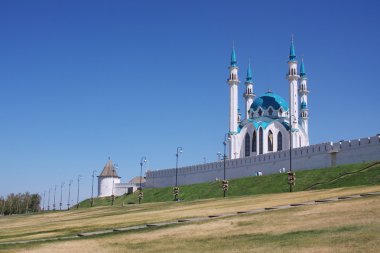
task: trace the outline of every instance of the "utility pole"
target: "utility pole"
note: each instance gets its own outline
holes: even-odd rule
[[[51,188],[49,188],[48,201],[48,212],[50,209],[50,196]]]
[[[179,190],[178,183],[178,160],[180,153],[181,155],[183,151],[182,147],[177,147],[176,158],[176,168],[175,172],[176,172],[175,182],[175,186],[173,190],[174,197],[174,201],[178,201]]]
[[[227,141],[230,141],[231,139],[229,133],[225,133],[224,137],[224,141],[223,143],[224,147],[223,164],[223,180],[222,185],[223,193],[223,197],[226,197],[226,193],[228,190],[228,181],[226,179],[226,157],[227,159],[226,153],[226,149]]]
[[[112,168],[113,176],[113,180],[112,189],[111,204],[113,207],[115,199],[114,192],[114,182],[115,174],[115,170],[118,166],[119,165],[115,163],[115,165],[114,163]]]
[[[60,210],[62,210],[62,195],[63,187],[65,183],[63,181],[61,184],[61,188],[60,201]]]
[[[78,185],[77,192],[77,209],[79,209],[79,186],[80,178],[83,176],[79,175],[78,174],[77,183],[77,187]]]
[[[54,190],[54,198],[53,209],[55,212],[56,208],[56,191],[57,185],[55,185]]]
[[[94,178],[96,170],[93,170],[92,175],[92,186],[91,201],[91,207],[93,207],[94,203],[93,192],[94,188],[93,190],[94,180]]]
[[[140,186],[138,200],[139,198],[139,204],[141,204],[141,200],[143,199],[142,182],[142,170],[143,166],[147,161],[146,157],[144,155],[141,159],[140,164]]]
[[[45,211],[45,198],[46,200],[45,196],[46,192],[45,190],[43,193],[43,202],[42,211]]]
[[[67,206],[67,210],[71,209],[70,208],[70,200],[71,186],[73,182],[72,178],[71,180],[70,178],[69,184],[68,199]]]

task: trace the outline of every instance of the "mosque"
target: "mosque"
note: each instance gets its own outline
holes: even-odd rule
[[[120,178],[116,172],[117,168],[110,159],[105,165],[101,173],[98,177],[98,197],[104,197],[113,195],[117,196],[134,192],[140,187],[145,188],[167,187],[177,185],[186,185],[205,182],[212,182],[226,174],[228,179],[277,173],[282,173],[286,170],[301,170],[322,168],[344,164],[355,163],[379,160],[380,148],[380,135],[336,142],[326,142],[310,145],[309,141],[308,122],[309,115],[307,78],[303,58],[299,67],[295,52],[294,41],[292,37],[290,48],[286,78],[289,84],[289,102],[274,92],[270,91],[258,97],[254,94],[254,85],[251,66],[248,66],[243,97],[245,104],[243,119],[238,107],[238,87],[240,83],[235,49],[233,48],[229,68],[229,75],[227,82],[229,89],[229,129],[225,136],[225,144],[228,149],[228,157],[222,161],[186,166],[178,168],[169,168],[158,170],[148,170],[144,177],[136,177],[126,183],[121,183]]]
[[[289,149],[289,147],[296,148],[307,146],[309,145],[308,125],[308,102],[307,97],[309,92],[307,86],[307,79],[303,59],[302,59],[298,75],[298,69],[293,37],[291,43],[288,64],[288,72],[286,76],[289,83],[289,103],[279,95],[273,92],[269,91],[263,95],[256,98],[255,97],[251,66],[249,63],[245,84],[245,91],[243,95],[245,101],[244,116],[243,120],[238,108],[238,86],[240,82],[238,75],[237,59],[234,47],[231,56],[231,62],[229,68],[229,77],[227,81],[229,88],[230,95],[229,104],[229,132],[228,136],[229,144],[229,155],[230,159],[234,159],[252,156]]]

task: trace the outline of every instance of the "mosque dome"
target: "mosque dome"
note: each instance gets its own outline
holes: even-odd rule
[[[289,109],[288,103],[280,96],[277,94],[272,92],[268,92],[263,95],[255,99],[251,106],[251,110],[255,111],[260,108],[264,110],[266,110],[270,107],[271,107],[275,110],[279,110],[281,108],[286,111]]]

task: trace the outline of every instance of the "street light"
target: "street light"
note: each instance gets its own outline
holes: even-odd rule
[[[289,117],[289,127],[290,145],[290,150],[289,161],[290,169],[289,167],[288,177],[289,191],[292,192],[295,178],[295,173],[293,173],[292,168],[292,146],[293,142],[292,137],[292,123],[297,123],[296,119],[294,119],[294,115],[290,114]],[[292,120],[293,117],[293,122]]]
[[[79,175],[78,174],[77,181],[77,187],[78,185],[77,190],[77,209],[79,209],[79,186],[80,178],[83,176]]]
[[[93,191],[94,180],[95,172],[98,172],[95,170],[93,170],[92,175],[92,186],[91,201],[91,206],[92,208],[94,204]]]
[[[111,204],[113,207],[115,198],[114,193],[114,182],[115,174],[115,170],[118,166],[119,165],[115,163],[116,164],[113,164],[112,170],[113,174],[113,178],[112,191],[111,200]]]
[[[178,160],[180,153],[181,155],[183,151],[182,147],[177,147],[176,158],[176,175],[175,186],[173,190],[174,196],[174,200],[177,201],[178,201],[179,190],[178,183]]]
[[[223,184],[223,197],[226,197],[226,192],[228,189],[228,181],[226,179],[226,149],[227,141],[231,140],[231,138],[229,133],[225,133],[224,138],[224,143],[223,141],[224,149],[224,154],[223,158],[224,162],[224,167]]]
[[[55,185],[54,190],[54,198],[53,209],[55,212],[56,208],[56,191],[57,185]]]
[[[43,202],[42,211],[45,211],[45,197],[46,191],[44,191],[43,196]]]
[[[141,200],[143,199],[142,184],[142,172],[143,164],[147,162],[146,156],[144,156],[141,158],[140,165],[140,182],[139,197],[138,195],[139,200],[139,204],[141,204]]]
[[[48,201],[48,212],[50,209],[50,196],[51,188],[49,188]]]
[[[60,202],[60,210],[62,210],[62,193],[63,187],[65,183],[63,181],[61,184],[61,189]]]
[[[71,186],[73,182],[72,178],[71,180],[70,178],[69,185],[68,195],[67,210],[71,209],[70,208],[70,200]]]

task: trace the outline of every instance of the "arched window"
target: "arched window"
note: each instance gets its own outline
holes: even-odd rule
[[[252,143],[252,152],[257,152],[257,140],[256,131],[253,132]]]
[[[278,132],[277,139],[277,151],[282,151],[282,133],[280,132]]]
[[[259,116],[262,116],[262,112],[263,113],[261,109],[260,108],[258,112]]]
[[[268,113],[271,117],[273,113],[273,109],[271,108],[269,108]]]
[[[251,156],[250,155],[250,136],[247,132],[245,136],[245,157]]]
[[[271,130],[269,130],[268,137],[268,151],[273,151],[273,134]]]
[[[263,131],[261,127],[259,130],[259,154],[263,154]]]
[[[299,140],[299,147],[301,147],[302,146],[301,137],[300,135]]]

